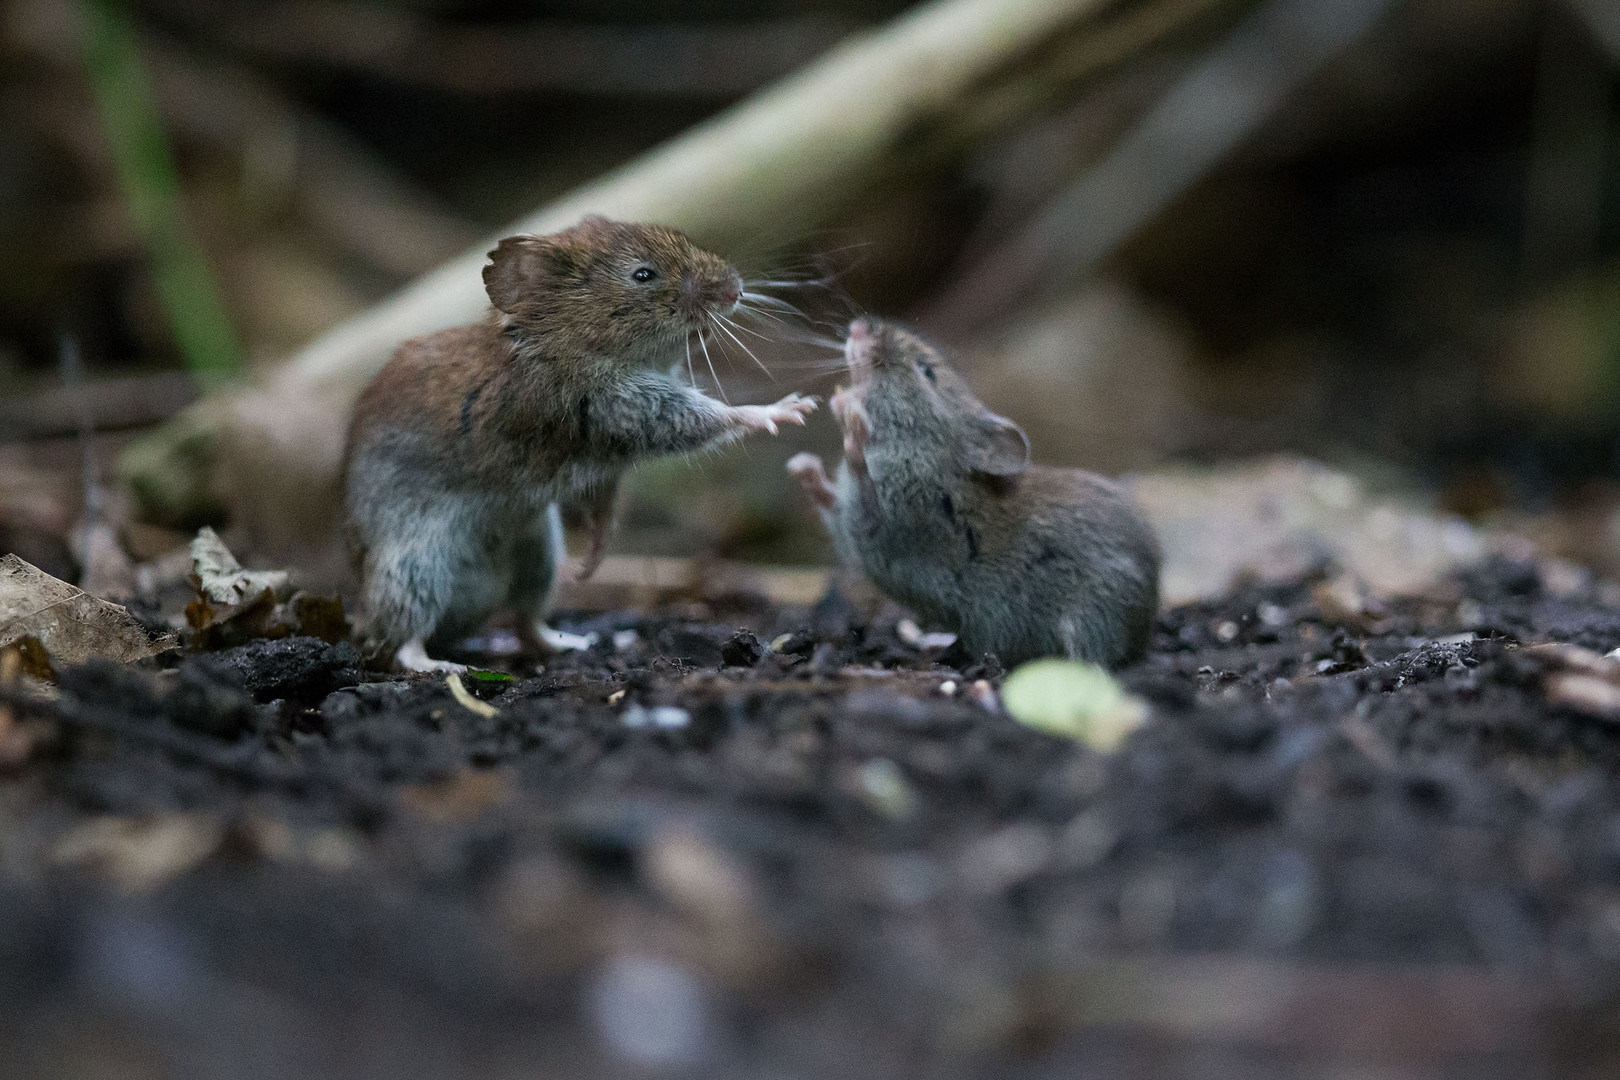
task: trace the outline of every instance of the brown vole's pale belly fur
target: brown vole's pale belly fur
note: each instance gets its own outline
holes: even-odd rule
[[[424,642],[446,641],[473,630],[504,604],[516,609],[529,642],[538,648],[564,640],[542,623],[564,553],[558,503],[586,507],[603,538],[619,476],[637,460],[703,448],[783,423],[801,423],[814,402],[792,395],[771,406],[727,406],[665,372],[691,333],[702,331],[710,312],[734,303],[742,288],[734,270],[672,230],[592,219],[555,236],[503,240],[484,275],[495,309],[485,321],[407,341],[362,395],[350,427],[345,459],[347,527],[374,638],[398,648],[401,665],[423,669],[452,666],[427,658]]]
[[[1143,654],[1158,604],[1159,548],[1151,529],[1117,484],[1086,471],[1030,466],[1027,439],[1017,425],[988,411],[936,350],[907,329],[864,317],[852,323],[846,351],[853,381],[832,402],[844,429],[845,458],[830,481],[818,458],[801,454],[788,464],[818,508],[845,565],[861,569],[881,591],[958,634],[965,648],[1013,664],[1041,656],[1064,656],[1111,666],[1129,663]]]

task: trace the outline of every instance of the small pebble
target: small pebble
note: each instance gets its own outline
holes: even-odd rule
[[[857,779],[863,795],[870,806],[885,817],[898,820],[909,817],[915,809],[916,798],[902,771],[894,762],[884,758],[877,758],[866,763],[858,770]]]
[[[625,629],[613,632],[611,640],[614,649],[618,651],[626,651],[634,647],[640,640],[640,634],[634,629]]]
[[[1290,617],[1286,609],[1267,601],[1258,605],[1257,614],[1261,622],[1269,627],[1279,627],[1285,625],[1290,621]]]
[[[684,728],[690,723],[691,717],[688,711],[679,707],[663,705],[648,708],[638,704],[631,704],[622,715],[624,725],[633,729],[654,728],[665,730]]]
[[[947,679],[940,684],[938,688],[941,695],[948,697],[954,696],[958,688],[957,683],[953,680]]]
[[[645,1065],[663,1067],[698,1065],[708,1054],[711,1025],[704,987],[684,968],[662,958],[641,954],[624,954],[613,958],[595,975],[588,989],[588,1008],[602,1039],[620,1057]]]

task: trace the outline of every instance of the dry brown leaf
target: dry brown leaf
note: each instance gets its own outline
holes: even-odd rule
[[[52,847],[52,861],[62,865],[88,865],[108,874],[120,887],[132,892],[149,889],[195,866],[217,848],[225,830],[219,821],[202,815],[175,813],[144,820],[112,816],[96,817],[72,829]]]
[[[1620,685],[1601,676],[1572,671],[1551,674],[1546,681],[1547,700],[1551,704],[1564,707],[1594,718],[1611,721],[1620,721]]]
[[[511,795],[507,773],[498,769],[464,769],[442,780],[431,783],[407,786],[401,790],[401,799],[406,807],[424,819],[443,824],[458,822],[475,817],[490,807],[506,802]]]
[[[267,589],[275,598],[284,598],[289,591],[289,573],[285,571],[246,571],[212,529],[206,526],[200,529],[190,546],[194,584],[202,598],[209,604],[232,607],[256,601]]]
[[[297,634],[317,637],[329,642],[347,640],[350,635],[341,597],[325,597],[291,590],[288,571],[245,571],[212,529],[202,528],[191,543],[191,582],[198,596],[184,609],[187,622],[194,632],[193,647],[205,651],[224,648],[263,638],[279,638]]]
[[[25,635],[0,648],[0,684],[12,682],[18,674],[49,683],[56,682],[56,673],[51,664],[48,652],[38,638],[31,635]]]
[[[341,596],[325,597],[301,592],[292,598],[288,605],[292,609],[298,634],[320,638],[330,643],[347,640],[351,635]]]
[[[0,559],[0,645],[8,645],[28,635],[36,639],[56,662],[71,665],[99,658],[126,663],[152,656],[177,644],[172,634],[155,637],[123,607],[97,598],[38,569],[11,553]]]
[[[1524,653],[1546,659],[1566,670],[1593,676],[1611,681],[1620,681],[1620,659],[1568,643],[1554,642],[1524,647]]]

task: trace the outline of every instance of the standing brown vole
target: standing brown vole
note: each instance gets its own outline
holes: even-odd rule
[[[461,669],[429,657],[426,644],[470,633],[504,603],[517,609],[526,644],[544,650],[584,644],[542,622],[564,551],[558,503],[580,504],[594,514],[591,564],[602,546],[619,477],[635,460],[705,448],[783,423],[800,423],[816,402],[793,393],[773,405],[729,407],[672,375],[691,341],[737,305],[742,279],[724,259],[699,249],[675,229],[591,217],[553,236],[515,236],[500,241],[482,275],[494,309],[485,320],[404,343],[360,398],[349,432],[345,460],[347,524],[374,636],[396,650],[399,665],[410,670]]]
[[[975,653],[992,652],[1009,665],[1040,656],[1064,656],[1115,667],[1142,655],[1157,605],[1160,552],[1150,527],[1116,484],[1087,471],[1030,466],[1028,438],[1016,424],[988,410],[934,347],[897,325],[871,317],[853,321],[844,348],[852,385],[839,389],[831,404],[843,427],[845,458],[833,483],[816,455],[798,454],[787,465],[819,509],[845,564],[861,568],[881,591],[956,632],[964,646]]]

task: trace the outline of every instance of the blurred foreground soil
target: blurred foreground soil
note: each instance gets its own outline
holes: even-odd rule
[[[906,645],[891,612],[869,621],[835,593],[806,608],[741,594],[561,620],[601,643],[512,682],[469,680],[471,706],[438,679],[366,672],[353,645],[291,637],[173,661],[162,671],[94,664],[62,672],[54,701],[7,692],[9,759],[0,795],[0,1036],[12,1077],[326,1077],[683,1076],[736,1077],[1381,1076],[1532,1077],[1613,1075],[1620,923],[1620,685],[1603,653],[1620,645],[1620,612],[1587,580],[1550,588],[1537,565],[1495,557],[1412,598],[1346,606],[1330,575],[1308,573],[1167,612],[1146,661],[1122,677],[1152,708],[1152,720],[1112,756],[1025,728],[995,708],[995,665]]]

